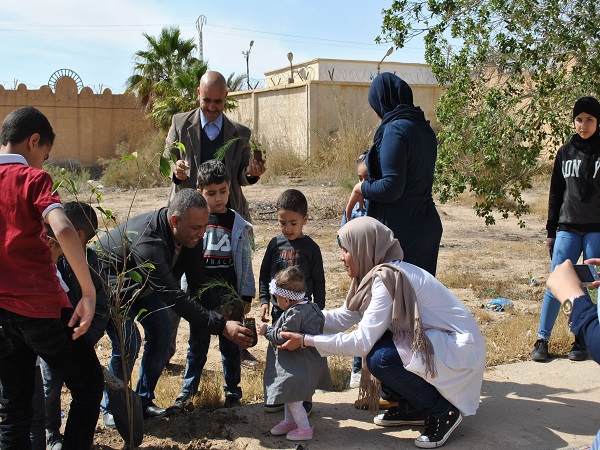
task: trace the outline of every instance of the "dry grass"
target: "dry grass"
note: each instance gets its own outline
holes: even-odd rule
[[[200,409],[217,409],[222,407],[225,400],[223,388],[224,380],[222,372],[218,366],[218,370],[209,370],[205,369],[201,377],[198,393],[193,398],[194,407]],[[262,402],[264,398],[263,384],[264,362],[260,362],[256,369],[249,369],[243,368],[240,386],[243,393],[242,403],[247,404]],[[173,403],[180,392],[182,384],[182,375],[179,371],[173,372],[166,370],[160,378],[155,392],[158,404],[165,407]],[[334,391],[342,391],[349,387],[350,368],[352,364],[352,357],[335,356],[327,358],[330,370]],[[137,379],[137,372],[132,379]]]
[[[306,195],[309,208],[309,213],[312,220],[316,220],[335,219],[338,223],[346,206],[348,196],[348,192],[340,188],[336,190],[333,194],[325,197],[316,195],[308,194]]]
[[[547,217],[548,201],[548,195],[552,170],[552,163],[548,162],[544,167],[543,171],[532,179],[532,187],[531,191],[536,194],[540,193],[543,195],[534,195],[527,198],[530,209],[530,213],[543,219],[544,221]]]
[[[501,314],[481,309],[475,312],[475,317],[479,324],[485,339],[487,347],[486,365],[489,367],[501,364],[511,363],[528,359],[535,341],[538,327],[540,307],[531,310],[521,309],[513,309]],[[570,349],[573,338],[568,329],[566,317],[559,315],[553,330],[552,337],[549,343],[549,352],[551,356],[565,355]]]
[[[276,146],[270,148],[266,156],[267,171],[261,177],[262,183],[271,183],[278,178],[283,177],[306,177],[309,173],[309,167],[307,161],[296,153],[290,147],[280,146]]]
[[[333,391],[341,391],[349,388],[350,369],[352,365],[352,357],[336,356],[332,356],[328,358],[328,363],[331,375],[333,387]]]
[[[317,150],[312,152],[310,161],[297,155],[285,141],[269,143],[269,150],[267,156],[267,164],[268,170],[262,178],[264,182],[271,182],[275,179],[282,177],[310,177],[312,182],[340,185],[347,190],[356,183],[356,159],[361,152],[369,148],[372,144],[373,129],[367,122],[363,116],[355,115],[349,112],[340,95],[332,88],[333,99],[336,104],[337,118],[335,129],[327,135],[319,135],[319,144]]]
[[[368,124],[363,114],[354,114],[350,111],[336,88],[332,86],[331,93],[337,114],[337,128],[325,136],[319,135],[320,144],[318,150],[312,159],[314,164],[320,175],[327,179],[341,181],[347,179],[351,175],[356,175],[356,159],[361,152],[371,147],[374,130],[372,126]],[[350,177],[355,180],[355,176]]]
[[[522,307],[510,309],[503,313],[492,312],[481,308],[471,309],[486,341],[487,349],[486,367],[502,364],[512,363],[528,359],[536,338],[543,288],[539,287],[533,294],[531,307]],[[195,407],[199,409],[218,409],[224,404],[223,379],[220,361],[211,370],[206,368],[201,378],[199,390],[193,401]],[[250,404],[263,401],[263,383],[264,361],[254,369],[242,369],[241,387],[243,392],[242,404]],[[156,390],[157,404],[165,407],[171,404],[179,393],[182,385],[183,368],[179,367],[173,372],[166,370],[159,380]],[[561,315],[557,319],[549,345],[550,356],[564,356],[570,349],[573,338],[569,331],[566,318]],[[335,356],[327,358],[332,378],[334,391],[341,391],[348,388],[352,357]],[[485,289],[497,291],[499,295],[515,293],[509,282],[501,281]],[[489,298],[489,295],[482,292],[482,298]],[[509,297],[515,299],[514,294]],[[135,372],[133,378],[137,379]]]

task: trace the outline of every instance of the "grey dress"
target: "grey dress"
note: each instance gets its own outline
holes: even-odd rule
[[[274,326],[268,326],[265,336],[270,343],[267,352],[266,365],[264,375],[265,404],[278,404],[310,400],[316,389],[332,390],[332,384],[326,357],[322,357],[314,347],[300,348],[293,351],[279,350],[275,347],[286,342],[280,335],[280,331],[287,331],[303,333],[313,335],[322,334],[324,323],[324,317],[317,305],[311,302],[304,302],[295,305],[285,310]]]

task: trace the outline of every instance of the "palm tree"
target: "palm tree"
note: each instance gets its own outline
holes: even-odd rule
[[[172,116],[180,112],[190,111],[198,107],[197,92],[200,79],[208,70],[208,66],[202,61],[196,60],[193,64],[176,70],[172,78],[173,79],[161,81],[155,85],[156,98],[152,110],[148,116],[151,117],[162,131],[167,131],[170,126]]]
[[[161,94],[160,90],[169,91],[163,86],[172,82],[176,74],[180,73],[190,66],[200,62],[192,54],[196,48],[194,39],[182,40],[179,28],[175,27],[164,27],[158,37],[143,33],[148,45],[148,49],[135,52],[133,75],[128,78],[126,82],[127,91],[135,93],[140,103],[145,110],[151,109]]]
[[[237,75],[233,71],[228,77],[226,81],[227,85],[227,89],[229,92],[233,92],[241,90],[246,79],[246,75]]]

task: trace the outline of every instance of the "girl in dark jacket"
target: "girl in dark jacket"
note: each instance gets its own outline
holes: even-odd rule
[[[576,134],[558,150],[551,179],[549,198],[547,229],[547,245],[551,261],[551,270],[568,259],[575,265],[582,252],[584,260],[600,255],[600,179],[597,175],[600,164],[598,160],[600,156],[600,136],[598,126],[600,118],[600,103],[594,97],[582,97],[575,103],[572,115]],[[547,289],[543,301],[538,332],[538,337],[531,355],[531,360],[544,361],[548,356],[548,342],[560,307],[559,303]],[[587,359],[586,347],[576,339],[569,354],[569,359],[576,361]]]

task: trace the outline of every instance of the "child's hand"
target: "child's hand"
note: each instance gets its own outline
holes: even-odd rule
[[[259,325],[258,334],[262,336],[264,336],[266,333],[268,327],[267,323],[263,323]]]
[[[262,322],[269,322],[269,305],[267,304],[262,304],[261,307],[261,311],[260,318]]]
[[[75,328],[72,337],[73,341],[86,333],[90,326],[94,316],[96,300],[94,296],[87,296],[83,295],[75,308],[72,317],[67,325]],[[79,325],[76,324],[79,319]]]

